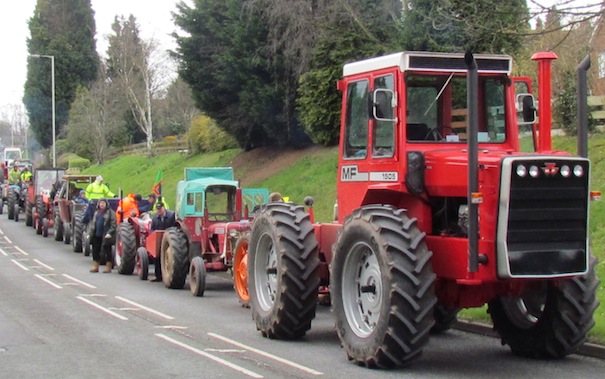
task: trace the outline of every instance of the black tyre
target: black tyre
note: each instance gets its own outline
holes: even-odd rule
[[[49,223],[47,218],[44,218],[42,221],[42,236],[44,237],[48,237]]]
[[[25,204],[25,225],[28,226],[32,226],[33,224],[33,209],[34,205],[30,203],[26,199]]]
[[[46,209],[42,199],[40,196],[36,196],[35,209],[35,214],[34,227],[36,231],[36,234],[41,235],[42,235],[43,229],[43,222],[44,216],[46,213]]]
[[[311,323],[315,316],[320,279],[319,274],[319,261],[318,245],[310,218],[302,206],[286,203],[271,203],[261,208],[254,221],[248,253],[248,278],[251,310],[257,329],[261,331],[262,335],[270,338],[295,339],[302,337],[311,327]]]
[[[62,241],[63,239],[64,229],[63,224],[58,216],[55,216],[53,220],[53,236],[55,241]]]
[[[4,207],[4,203],[5,203],[3,198],[2,197],[1,193],[0,196],[0,215],[3,214]],[[1,192],[1,188],[0,190]]]
[[[434,288],[435,275],[432,269],[431,260],[432,253],[428,250],[424,234],[417,228],[416,219],[409,219],[404,210],[383,206],[368,206],[356,210],[346,219],[336,244],[330,280],[332,308],[336,318],[336,330],[349,359],[367,367],[391,368],[407,365],[420,356],[429,339],[429,332],[433,324],[433,309],[436,303]]]
[[[8,219],[14,219],[15,211],[15,204],[17,204],[18,199],[18,195],[14,188],[9,188],[8,192],[7,203],[7,213]]]
[[[206,278],[206,273],[205,264],[203,260],[200,256],[195,256],[191,261],[189,271],[189,275],[190,289],[193,296],[199,297],[203,296],[205,290]]]
[[[491,315],[495,330],[499,333],[503,344],[508,344],[514,354],[526,357],[539,358],[562,358],[574,352],[585,342],[588,332],[594,325],[593,314],[599,303],[595,296],[599,283],[594,271],[596,264],[596,259],[591,256],[589,271],[585,276],[556,281],[540,281],[529,285],[519,297],[501,297],[489,303],[488,311]]]
[[[185,282],[189,267],[189,247],[187,238],[184,232],[180,229],[176,227],[172,227],[166,230],[162,239],[161,250],[161,261],[162,277],[164,285],[168,288],[175,289],[182,289]]]
[[[64,244],[69,245],[71,242],[71,228],[69,223],[65,222],[66,223],[62,223],[63,236],[63,240]],[[61,222],[60,218],[56,218],[55,221],[61,223]]]
[[[437,304],[434,309],[434,317],[435,323],[431,329],[431,333],[436,334],[442,333],[450,329],[457,320],[457,315],[461,308],[447,308],[441,305]]]
[[[83,213],[78,211],[74,216],[73,221],[73,239],[72,241],[73,251],[78,253],[83,251],[83,242],[84,224],[82,223]]]
[[[140,280],[147,280],[149,271],[149,259],[147,250],[143,247],[138,247],[136,254],[136,261],[137,275]]]
[[[20,207],[18,203],[14,204],[14,212],[13,210],[14,217],[14,221],[17,222],[19,221]]]
[[[136,261],[137,245],[137,239],[135,235],[134,227],[129,222],[122,222],[118,227],[116,245],[116,256],[120,253],[119,259],[118,269],[118,273],[125,275],[132,275],[134,271]]]

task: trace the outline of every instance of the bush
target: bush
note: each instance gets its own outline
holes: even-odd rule
[[[85,158],[83,158],[75,155],[71,157],[70,157],[68,161],[68,168],[73,171],[82,170],[88,168],[91,164],[90,160]]]
[[[557,95],[553,102],[553,121],[555,126],[557,126],[563,130],[567,136],[577,136],[577,90],[575,77],[575,73],[572,71],[568,71],[562,74],[562,86],[561,90]],[[592,118],[589,109],[588,120],[588,129],[589,133],[595,133],[597,121]]]
[[[204,115],[202,115],[195,118],[192,122],[188,137],[192,153],[209,152],[214,152],[221,151],[237,147],[237,143],[235,139],[217,126],[214,120]]]

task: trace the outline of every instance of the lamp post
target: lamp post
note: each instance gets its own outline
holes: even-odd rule
[[[49,55],[31,54],[30,57],[37,58],[49,58],[51,61],[51,84],[52,90],[51,88],[52,95],[51,93],[52,111],[52,159],[53,167],[56,167],[56,134],[55,132],[56,128],[55,113],[55,68],[54,57],[53,55]]]

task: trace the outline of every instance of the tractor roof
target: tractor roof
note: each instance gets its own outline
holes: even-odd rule
[[[213,186],[229,186],[237,188],[239,184],[238,181],[232,180],[228,180],[213,178],[201,178],[203,179],[198,179],[186,181],[180,181],[178,184],[178,191],[191,192],[201,192],[205,191],[208,187]]]

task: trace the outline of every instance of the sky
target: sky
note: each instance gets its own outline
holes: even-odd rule
[[[12,1],[2,0],[0,6],[0,50],[3,54],[0,58],[0,113],[5,109],[14,105],[22,106],[23,87],[26,79],[27,67],[27,53],[26,40],[29,36],[28,21],[33,15],[37,0],[22,0]],[[168,35],[176,30],[170,13],[174,11],[179,0],[91,0],[92,7],[95,13],[97,49],[102,55],[107,47],[105,36],[111,34],[111,25],[116,15],[127,17],[132,14],[136,17],[143,38],[157,40],[163,48],[168,49],[176,48],[173,39]],[[42,51],[37,54],[46,54]]]

